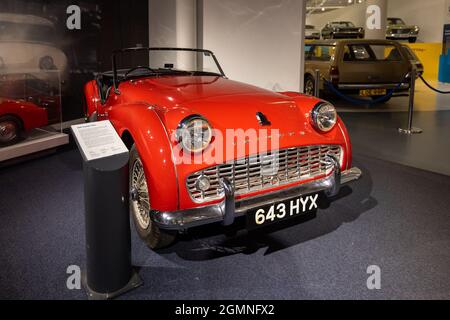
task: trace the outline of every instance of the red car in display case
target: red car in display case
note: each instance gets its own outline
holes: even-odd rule
[[[46,126],[48,122],[47,110],[31,102],[27,102],[23,100],[14,100],[7,98],[0,98],[0,146],[10,145],[16,143],[24,132],[30,131],[33,129]]]
[[[109,120],[130,150],[130,209],[138,233],[151,249],[167,246],[174,240],[177,233],[196,226],[219,222],[228,227],[243,215],[249,229],[268,225],[315,210],[319,196],[336,197],[342,185],[358,179],[362,171],[351,166],[352,158],[350,140],[346,129],[331,103],[309,96],[292,92],[277,93],[227,79],[213,53],[207,50],[171,48],[130,48],[113,52],[113,70],[99,75],[85,85],[86,113],[90,121]],[[148,52],[149,65],[117,69],[117,55]]]

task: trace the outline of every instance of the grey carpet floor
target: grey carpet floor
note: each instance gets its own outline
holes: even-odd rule
[[[234,235],[224,236],[220,227],[197,230],[181,238],[177,244],[160,252],[152,252],[132,233],[133,263],[138,266],[145,285],[125,295],[121,299],[450,299],[450,177],[435,174],[363,156],[356,156],[354,161],[364,172],[364,178],[349,188],[344,188],[340,197],[314,215],[290,222],[282,228],[263,230],[251,233],[240,231]],[[0,299],[86,299],[83,290],[68,290],[66,286],[66,270],[69,265],[84,265],[83,193],[81,160],[76,150],[70,150],[0,170]],[[381,268],[381,290],[367,290],[367,267],[374,264]]]

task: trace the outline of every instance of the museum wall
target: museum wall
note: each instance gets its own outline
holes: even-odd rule
[[[200,41],[204,48],[210,49],[215,52],[226,74],[229,78],[277,91],[287,90],[298,91],[303,87],[303,30],[304,2],[295,0],[252,0],[248,1],[234,0],[204,0],[199,10],[201,24]]]
[[[235,0],[149,0],[149,40],[150,46],[189,47],[195,47],[207,49],[214,51],[226,74],[229,78],[277,91],[286,90],[299,91],[303,86],[303,28],[302,24],[304,9],[304,1],[290,0],[251,0],[247,1]]]
[[[421,28],[418,40],[420,42],[442,42],[443,32],[443,26],[445,23],[446,7],[446,0],[390,0],[388,3],[388,16],[400,17],[408,24],[417,25]]]
[[[152,47],[174,47],[177,45],[176,22],[176,14],[177,0],[172,0],[156,1],[150,0],[149,3],[149,45]]]

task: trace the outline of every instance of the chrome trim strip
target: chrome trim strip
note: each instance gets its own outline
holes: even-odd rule
[[[345,171],[333,170],[332,174],[324,178],[290,188],[257,196],[250,198],[246,198],[235,202],[232,188],[230,189],[229,181],[222,180],[221,184],[224,190],[224,200],[218,204],[172,212],[160,212],[156,211],[151,214],[153,222],[163,229],[174,230],[185,230],[193,227],[221,221],[224,225],[228,225],[233,222],[235,217],[242,216],[246,214],[248,210],[286,200],[299,196],[324,191],[332,195],[339,191],[339,186],[359,179],[362,174],[361,170],[355,167]],[[334,168],[336,168],[336,160],[332,158],[328,160],[334,162]]]
[[[397,84],[388,84],[384,83],[386,84],[339,84],[338,87],[340,89],[382,89],[386,88],[387,89],[395,88],[399,85]],[[409,88],[409,84],[407,83],[403,83],[400,85],[400,89],[407,89]]]
[[[348,168],[349,166],[349,159],[348,155],[349,151],[349,147],[348,140],[346,134],[345,134],[343,129],[341,123],[338,122],[338,126],[344,138],[344,140],[346,148],[346,164],[345,168]],[[341,154],[341,162],[343,158]]]

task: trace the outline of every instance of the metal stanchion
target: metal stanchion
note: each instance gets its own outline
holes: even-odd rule
[[[315,77],[314,92],[314,96],[318,98],[319,98],[320,92],[320,71],[321,70],[317,69],[315,71]]]
[[[410,88],[409,103],[408,122],[408,126],[406,129],[400,128],[398,129],[399,133],[411,135],[412,134],[419,134],[423,132],[423,130],[422,129],[413,127],[413,120],[414,104],[415,86],[416,76],[417,72],[415,68],[413,68],[410,74]]]

